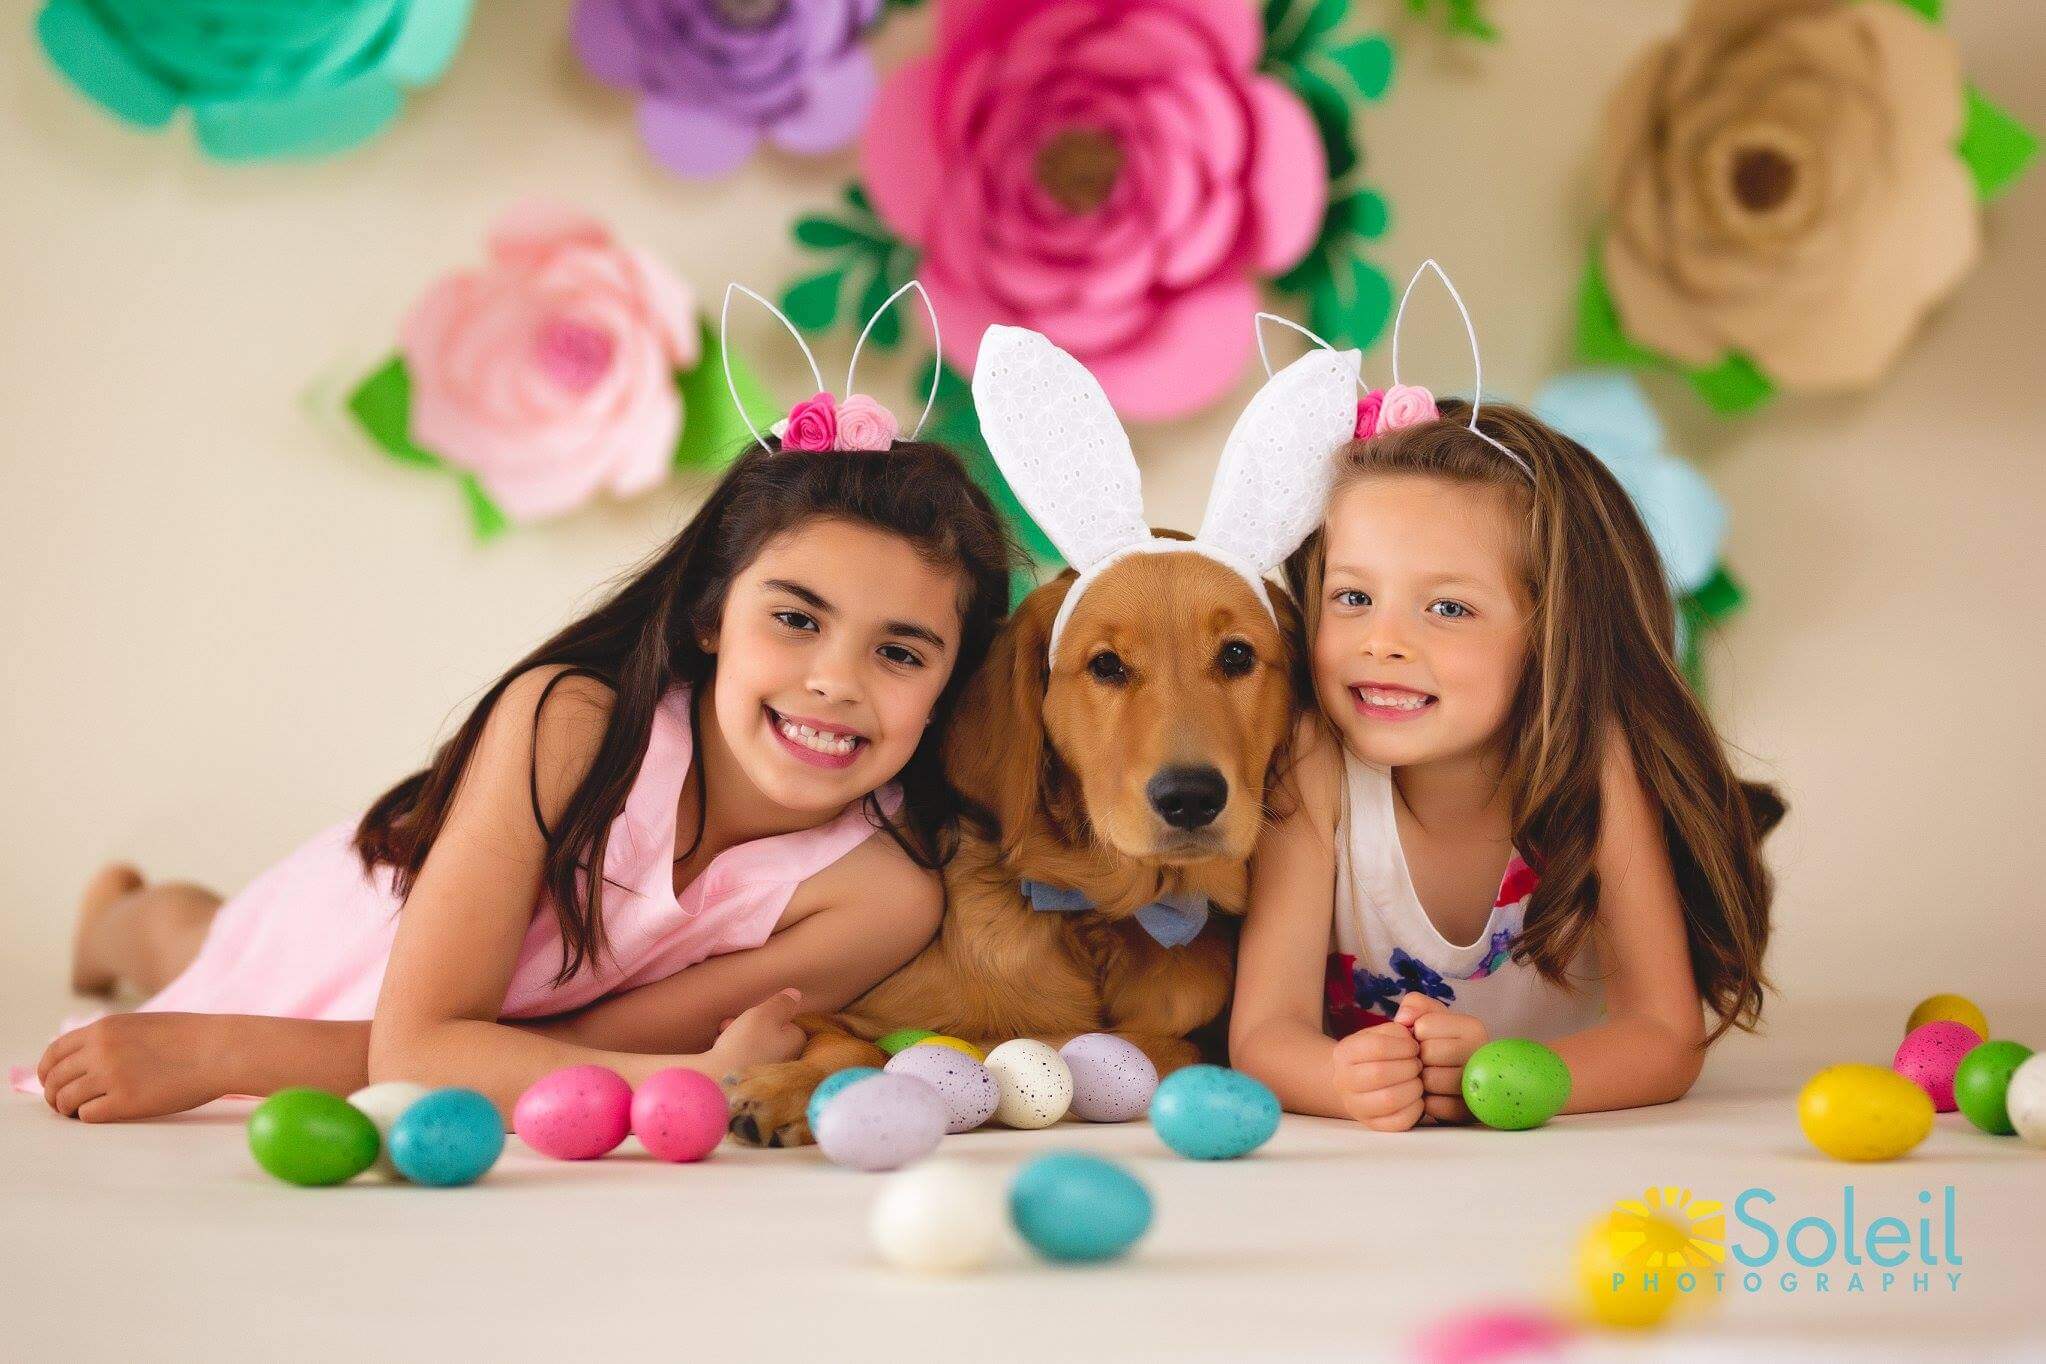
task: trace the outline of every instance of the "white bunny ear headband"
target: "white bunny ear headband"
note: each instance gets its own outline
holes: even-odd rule
[[[1482,365],[1475,329],[1467,308],[1451,280],[1432,257],[1419,265],[1403,293],[1395,318],[1391,343],[1392,382],[1386,389],[1368,389],[1357,405],[1355,436],[1362,438],[1440,418],[1433,392],[1418,385],[1403,385],[1399,379],[1399,341],[1407,306],[1415,287],[1431,269],[1442,283],[1459,311],[1470,343],[1474,372],[1468,431],[1503,454],[1532,481],[1534,473],[1524,456],[1477,428],[1481,399]],[[1328,342],[1307,328],[1275,313],[1258,313],[1257,341],[1260,357],[1269,376],[1272,371],[1261,324],[1273,321],[1302,334],[1322,349],[1333,350]]]
[[[1264,578],[1320,523],[1333,472],[1331,454],[1354,435],[1360,354],[1318,348],[1271,377],[1246,408],[1226,441],[1200,530],[1192,542],[1154,537],[1143,515],[1140,478],[1128,437],[1097,380],[1077,361],[1036,331],[1000,325],[989,327],[981,343],[972,386],[984,438],[1019,500],[1078,574],[1052,625],[1049,649],[1054,659],[1064,626],[1084,592],[1109,565],[1138,553],[1198,553],[1240,574],[1276,621]]]
[[[892,293],[866,322],[857,339],[848,369],[845,399],[837,401],[825,387],[815,356],[792,321],[776,306],[743,284],[728,283],[720,315],[720,343],[726,381],[735,408],[760,447],[771,454],[775,450],[748,413],[732,371],[729,325],[733,294],[743,294],[767,309],[794,336],[816,384],[813,397],[795,405],[788,415],[769,427],[784,451],[887,450],[900,435],[899,424],[890,410],[876,400],[855,390],[854,381],[860,352],[878,319],[906,293],[914,290],[923,301],[931,322],[934,346],[938,340],[938,319],[927,293],[919,281],[911,280]],[[934,365],[930,391],[918,422],[905,439],[914,440],[929,417],[937,389],[937,370]]]

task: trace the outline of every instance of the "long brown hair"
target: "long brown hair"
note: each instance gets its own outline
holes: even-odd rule
[[[1008,608],[1010,572],[1019,555],[1000,515],[951,449],[928,442],[900,442],[879,452],[746,451],[673,541],[623,581],[607,600],[517,662],[486,692],[428,766],[399,783],[369,807],[353,841],[366,869],[392,865],[399,896],[408,894],[447,818],[458,783],[496,702],[515,678],[534,668],[553,665],[603,681],[616,693],[594,761],[546,837],[543,879],[558,918],[563,950],[557,985],[597,959],[607,946],[599,894],[584,868],[602,869],[610,831],[640,770],[659,701],[678,684],[700,689],[711,679],[715,659],[698,642],[717,633],[730,585],[773,538],[813,518],[843,519],[902,536],[932,563],[958,569],[966,581],[957,661],[916,749],[897,778],[904,796],[899,820],[886,817],[873,793],[864,800],[868,818],[927,868],[950,857],[959,801],[944,773],[940,749],[959,694],[980,664]],[[700,843],[706,807],[701,763],[694,763]]]
[[[1540,878],[1512,954],[1558,984],[1592,926],[1600,888],[1595,861],[1600,825],[1600,779],[1608,734],[1622,736],[1644,787],[1659,808],[1683,909],[1694,981],[1719,1022],[1707,1040],[1758,1024],[1768,982],[1763,973],[1773,885],[1758,846],[1787,808],[1774,788],[1737,778],[1709,718],[1683,678],[1676,651],[1674,605],[1659,555],[1628,494],[1595,455],[1520,408],[1490,402],[1481,407],[1477,428],[1526,460],[1534,478],[1468,430],[1469,404],[1444,398],[1440,419],[1353,442],[1337,453],[1336,489],[1372,473],[1412,473],[1509,490],[1528,511],[1525,569],[1532,610],[1527,664],[1508,724],[1506,777],[1512,796],[1514,841]],[[1287,562],[1287,578],[1303,607],[1310,640],[1321,612],[1322,537],[1318,532]]]

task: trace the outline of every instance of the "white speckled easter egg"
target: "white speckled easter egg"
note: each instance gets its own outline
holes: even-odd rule
[[[912,1076],[930,1085],[945,1103],[948,1113],[947,1133],[958,1134],[978,1128],[996,1112],[1000,1091],[992,1074],[976,1060],[948,1046],[922,1043],[898,1052],[884,1067],[885,1073]]]
[[[922,1158],[937,1146],[945,1131],[949,1115],[943,1099],[927,1082],[905,1074],[880,1074],[856,1082],[842,1089],[821,1112],[813,1135],[826,1156],[836,1164],[870,1172],[892,1170]]]
[[[991,1050],[984,1063],[998,1084],[999,1098],[994,1116],[997,1121],[1014,1128],[1035,1129],[1054,1125],[1065,1115],[1073,1099],[1073,1077],[1063,1057],[1048,1044],[1031,1039],[1014,1039]]]
[[[430,1091],[427,1086],[405,1081],[386,1081],[367,1086],[348,1096],[349,1103],[370,1118],[378,1133],[380,1145],[376,1159],[369,1172],[372,1176],[393,1181],[402,1179],[390,1158],[388,1146],[391,1127],[399,1115]]]
[[[874,1206],[870,1222],[872,1240],[883,1259],[898,1268],[931,1273],[966,1271],[984,1265],[1000,1244],[1006,1215],[1001,1183],[965,1164],[940,1160],[891,1176]]]
[[[1126,1122],[1144,1116],[1160,1081],[1156,1066],[1140,1048],[1123,1038],[1105,1033],[1088,1033],[1074,1038],[1059,1050],[1071,1073],[1073,1089],[1071,1115],[1086,1121],[1106,1123]]]
[[[2033,1147],[2046,1148],[2046,1052],[2040,1052],[2025,1061],[2012,1072],[2006,1093],[2006,1111],[2015,1133],[2025,1142]]]

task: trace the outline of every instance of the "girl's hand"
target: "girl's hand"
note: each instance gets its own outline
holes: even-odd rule
[[[214,1071],[222,1048],[215,1015],[160,1012],[112,1015],[58,1037],[47,1048],[37,1067],[46,1101],[57,1113],[91,1123],[154,1117],[196,1107],[224,1094]]]
[[[720,1076],[738,1072],[750,1066],[794,1059],[803,1049],[808,1035],[792,1021],[801,1008],[801,991],[789,987],[724,1022],[707,1056],[716,1063],[713,1073]]]
[[[1472,1117],[1461,1096],[1463,1069],[1472,1054],[1489,1040],[1484,1024],[1474,1016],[1453,1011],[1438,1001],[1421,994],[1409,993],[1402,998],[1395,1021],[1411,1029],[1419,1048],[1425,1115],[1442,1123],[1465,1123]]]
[[[1336,1043],[1333,1060],[1335,1089],[1347,1115],[1375,1131],[1408,1131],[1424,1114],[1421,1047],[1412,1031],[1398,1022],[1389,1022],[1351,1034]]]

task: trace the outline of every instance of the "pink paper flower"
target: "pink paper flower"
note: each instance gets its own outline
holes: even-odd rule
[[[837,430],[834,448],[841,451],[879,451],[889,449],[899,434],[899,423],[889,409],[868,395],[853,393],[837,409]]]
[[[790,412],[781,435],[781,448],[794,451],[829,451],[835,448],[838,434],[838,420],[833,396],[827,392],[820,392],[810,399],[797,404]]]
[[[1354,438],[1362,439],[1376,434],[1378,420],[1386,391],[1374,388],[1358,401],[1354,432]]]
[[[492,230],[485,267],[448,274],[418,299],[401,327],[400,345],[411,385],[410,436],[416,444],[476,476],[493,501],[515,520],[532,521],[568,511],[603,489],[624,497],[642,492],[663,479],[672,464],[683,415],[674,373],[697,363],[702,341],[694,296],[667,268],[638,249],[618,243],[600,222],[571,210],[528,204],[505,213]]]
[[[1377,432],[1399,429],[1439,418],[1439,410],[1429,389],[1418,386],[1394,384],[1384,390],[1382,402],[1378,415]]]
[[[1258,277],[1286,270],[1305,255],[1320,228],[1327,196],[1324,150],[1305,106],[1288,88],[1255,72],[1263,41],[1258,8],[1245,0],[938,0],[936,51],[897,69],[885,81],[861,147],[864,180],[881,218],[923,252],[919,272],[941,317],[946,358],[970,372],[985,326],[998,321],[1037,328],[1088,366],[1125,416],[1151,420],[1191,412],[1219,398],[1233,385],[1252,349]]]

